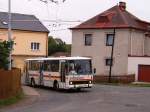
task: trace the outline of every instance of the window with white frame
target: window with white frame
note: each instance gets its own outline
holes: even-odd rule
[[[84,36],[85,42],[85,46],[91,46],[92,44],[92,34],[85,34]]]
[[[112,46],[113,44],[114,34],[107,34],[106,37],[107,35],[106,40],[106,46]]]
[[[40,43],[36,42],[31,42],[31,50],[39,50],[40,48]]]

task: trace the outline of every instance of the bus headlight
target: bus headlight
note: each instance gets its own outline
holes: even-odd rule
[[[93,81],[89,81],[89,84],[93,83],[91,82]]]
[[[74,83],[70,81],[69,84],[72,85]]]

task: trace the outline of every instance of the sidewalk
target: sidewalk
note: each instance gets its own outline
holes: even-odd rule
[[[131,84],[150,84],[150,82],[134,82]]]
[[[33,96],[31,95],[36,96],[40,96],[40,95],[33,87],[25,86],[23,84],[22,88],[25,95],[26,95]]]

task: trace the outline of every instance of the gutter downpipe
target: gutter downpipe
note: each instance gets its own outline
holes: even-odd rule
[[[114,27],[113,36],[113,40],[111,54],[111,61],[109,73],[109,78],[108,82],[111,83],[112,71],[113,59],[114,50],[114,46],[115,42],[114,44],[115,40],[116,30]]]

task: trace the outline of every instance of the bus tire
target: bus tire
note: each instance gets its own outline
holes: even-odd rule
[[[30,83],[31,87],[35,87],[36,86],[34,78],[31,78],[31,82]]]
[[[53,84],[53,88],[54,90],[58,90],[59,89],[59,85],[57,81],[55,80]]]

